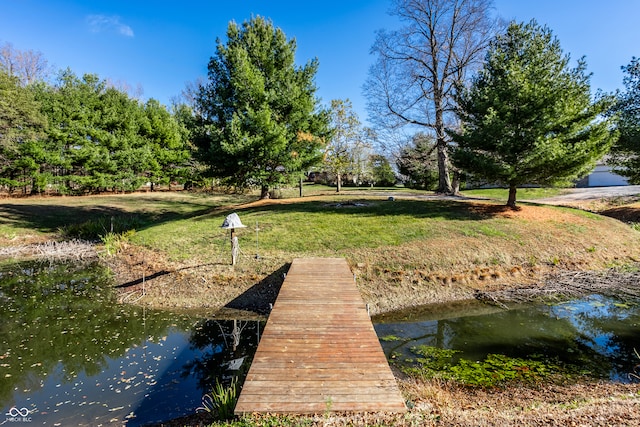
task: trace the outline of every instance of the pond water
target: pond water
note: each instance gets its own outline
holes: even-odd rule
[[[96,265],[84,266],[68,264],[29,263],[0,269],[0,410],[0,425],[27,422],[51,426],[116,425],[137,426],[160,422],[194,413],[201,404],[202,397],[218,381],[227,384],[235,377],[245,378],[265,323],[256,321],[220,320],[201,314],[150,310],[117,303],[108,271]],[[460,357],[478,361],[491,353],[523,358],[535,354],[576,366],[596,377],[627,381],[629,372],[640,362],[633,351],[640,348],[640,305],[633,301],[621,301],[592,296],[583,300],[554,305],[531,305],[504,311],[478,303],[433,306],[380,316],[373,319],[385,352],[396,360],[412,356],[411,348],[421,345],[460,350]]]
[[[634,351],[640,351],[640,304],[636,301],[623,301],[593,295],[586,298],[552,305],[540,304],[522,306],[509,310],[497,309],[478,302],[467,302],[456,304],[427,307],[379,316],[374,319],[376,330],[387,356],[401,361],[415,356],[410,349],[421,345],[443,349],[459,350],[459,357],[472,361],[483,360],[490,354],[497,354],[515,358],[529,358],[533,356],[550,361],[557,361],[571,369],[594,377],[623,382],[629,382],[629,375],[640,362]]]
[[[202,396],[210,390],[215,381],[230,382],[233,377],[246,375],[263,326],[262,322],[207,319],[200,315],[159,311],[117,304],[108,272],[99,266],[76,266],[69,264],[31,263],[0,271],[0,409],[0,424],[26,422],[37,425],[61,426],[74,425],[144,425],[194,413],[201,404]]]

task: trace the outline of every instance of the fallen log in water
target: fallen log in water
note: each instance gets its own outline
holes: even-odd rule
[[[562,271],[548,275],[543,279],[541,284],[528,287],[508,289],[489,292],[479,290],[476,294],[476,298],[487,303],[499,306],[504,308],[504,304],[515,303],[524,303],[536,301],[556,301],[579,298],[595,294],[623,299],[640,299],[640,271],[632,272],[623,272],[613,269],[603,271]]]
[[[0,248],[0,259],[12,258],[39,259],[50,261],[89,260],[97,257],[98,253],[94,244],[90,242],[79,240],[72,240],[70,241],[50,241],[43,243],[13,246]]]

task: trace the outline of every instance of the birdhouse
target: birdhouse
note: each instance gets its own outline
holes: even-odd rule
[[[245,228],[246,226],[242,224],[242,223],[239,217],[236,213],[232,213],[226,217],[221,227],[221,228],[226,229]]]
[[[242,224],[242,223],[239,217],[236,213],[232,213],[226,217],[221,227],[221,228],[230,230],[231,238],[232,260],[232,265],[235,265],[238,257],[239,251],[238,237],[235,234],[235,228],[245,228],[246,226]]]

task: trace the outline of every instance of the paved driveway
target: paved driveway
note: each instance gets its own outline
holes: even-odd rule
[[[596,187],[582,188],[577,188],[567,189],[565,194],[547,198],[535,200],[535,202],[556,203],[592,200],[596,200],[600,199],[640,195],[640,185],[633,185],[631,186]]]

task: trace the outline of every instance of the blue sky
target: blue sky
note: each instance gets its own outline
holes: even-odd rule
[[[316,80],[319,96],[327,106],[332,98],[350,99],[362,121],[366,121],[366,103],[361,90],[373,58],[369,53],[377,29],[394,27],[398,24],[387,14],[390,0],[329,0],[305,2],[278,0],[141,1],[131,0],[88,1],[70,0],[0,0],[0,43],[11,42],[16,49],[40,51],[56,69],[69,67],[77,74],[90,73],[143,88],[143,98],[155,98],[166,104],[185,87],[185,83],[206,75],[207,62],[214,51],[216,37],[225,38],[227,23],[232,20],[240,23],[257,14],[269,18],[291,38],[295,37],[298,45],[297,60],[301,64],[314,57],[319,59],[320,65]],[[576,59],[585,55],[593,87],[609,91],[623,88],[621,66],[628,64],[633,56],[640,56],[640,26],[636,24],[640,11],[640,0],[495,0],[495,13],[508,20],[528,21],[534,18],[541,24],[549,26],[558,38],[564,51]]]

